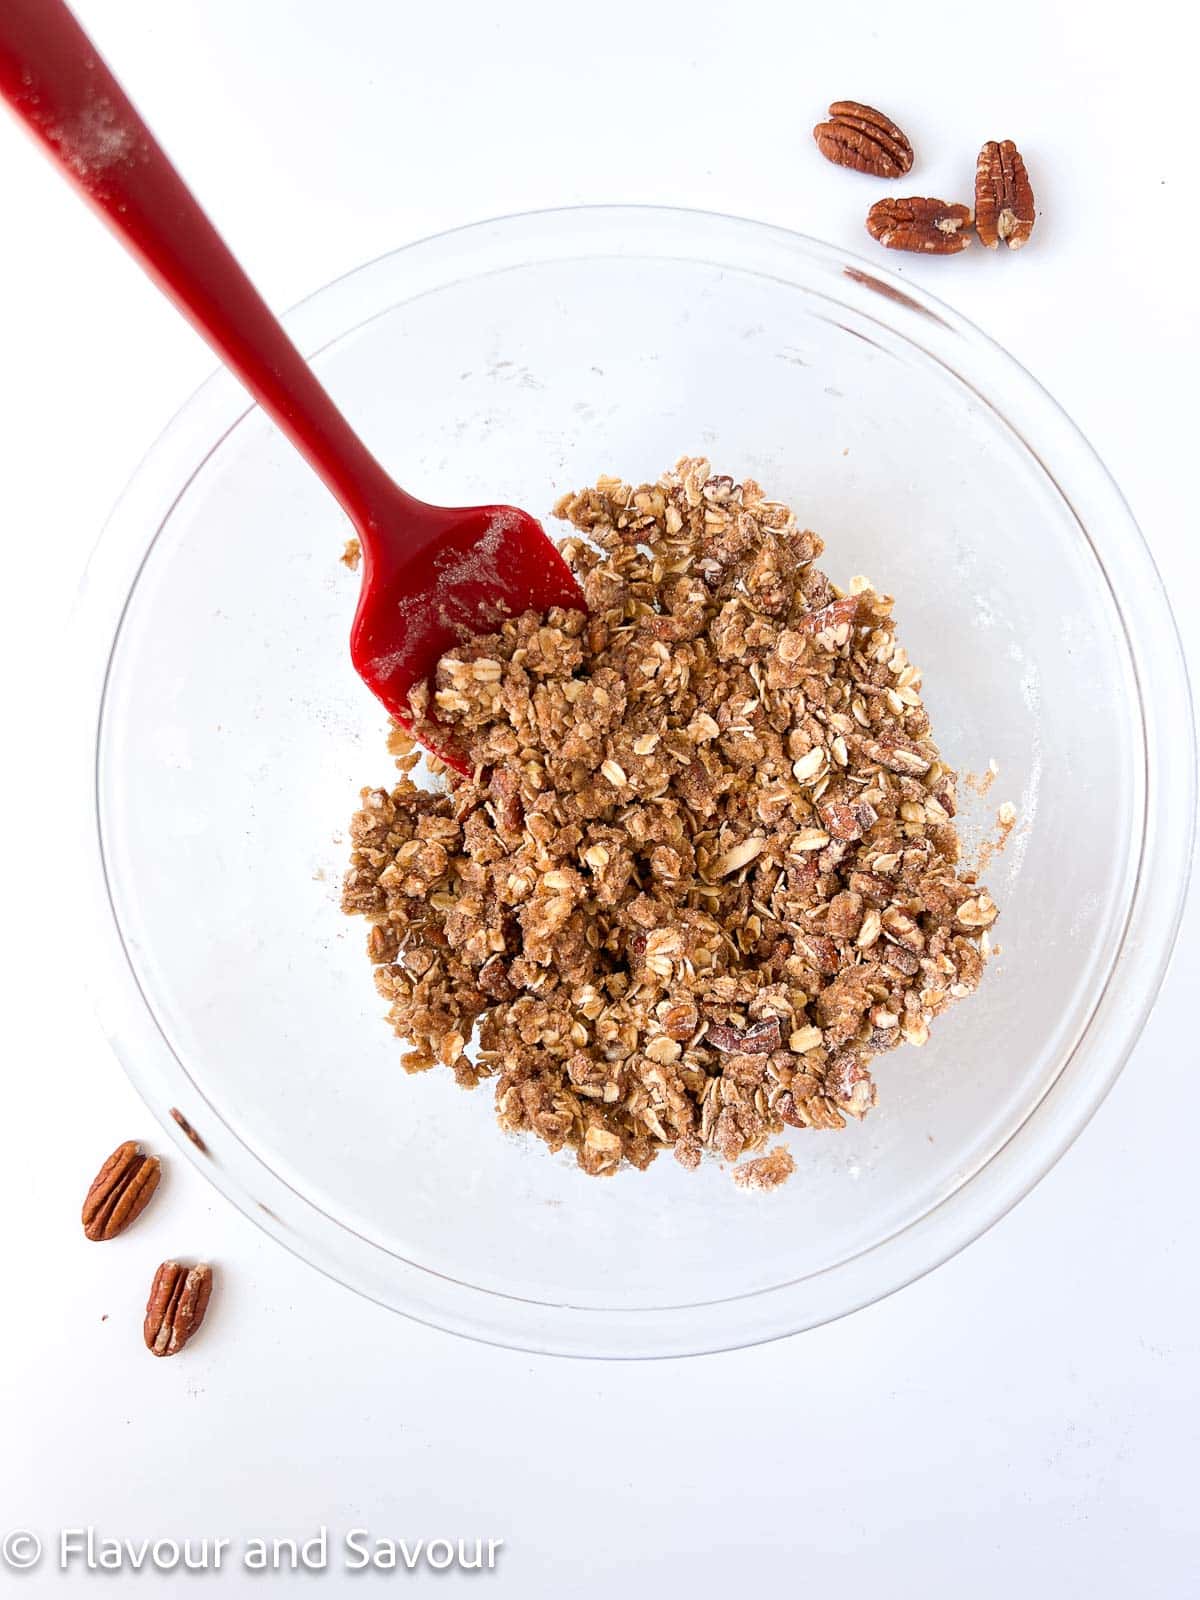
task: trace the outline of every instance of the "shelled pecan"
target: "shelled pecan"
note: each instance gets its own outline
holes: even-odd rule
[[[1018,249],[1027,242],[1033,230],[1035,215],[1034,196],[1022,156],[1011,140],[985,142],[977,161],[975,188],[976,232],[986,248],[995,249],[1002,240],[1011,249]]]
[[[204,1319],[213,1286],[212,1267],[203,1263],[187,1268],[174,1261],[165,1261],[157,1269],[148,1300],[144,1324],[144,1337],[147,1348],[157,1357],[175,1355],[192,1338]]]
[[[134,1222],[149,1202],[160,1180],[161,1168],[158,1158],[146,1156],[137,1141],[125,1141],[109,1156],[90,1186],[82,1208],[81,1218],[86,1236],[95,1242],[114,1238]]]
[[[914,158],[912,146],[903,131],[882,113],[871,107],[855,101],[834,101],[829,108],[829,120],[818,124],[813,130],[813,136],[821,153],[831,162],[871,176],[891,178],[902,176],[912,168]]]
[[[934,198],[910,197],[882,200],[873,205],[868,213],[866,225],[873,238],[888,248],[921,253],[946,254],[959,253],[971,243],[971,236],[965,230],[972,220],[971,210],[967,206]]]

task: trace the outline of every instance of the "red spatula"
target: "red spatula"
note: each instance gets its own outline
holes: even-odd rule
[[[172,298],[329,487],[353,523],[363,550],[362,586],[351,634],[351,656],[359,673],[392,715],[409,724],[409,689],[430,675],[439,657],[468,631],[488,631],[506,616],[558,606],[583,609],[584,601],[573,576],[533,516],[511,506],[435,507],[413,498],[392,481],[347,423],[249,281],[62,0],[0,0],[0,92],[162,289]],[[456,766],[463,764],[451,745],[438,742],[438,753]]]

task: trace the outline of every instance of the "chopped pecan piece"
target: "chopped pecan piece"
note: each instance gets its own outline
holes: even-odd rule
[[[920,969],[920,961],[918,957],[901,945],[890,944],[885,952],[884,957],[886,964],[906,976],[914,976]]]
[[[516,774],[507,768],[498,767],[492,773],[489,788],[495,809],[497,825],[501,832],[510,836],[518,834],[522,828],[524,820],[524,810],[521,797],[520,782]]]
[[[704,1037],[704,1043],[723,1053],[754,1055],[767,1055],[778,1049],[781,1043],[780,1024],[778,1018],[769,1018],[742,1030],[726,1024],[711,1023]]]
[[[836,800],[822,803],[818,808],[824,827],[833,839],[844,841],[853,841],[861,838],[877,820],[877,814],[869,803],[860,801],[854,802]]]
[[[874,741],[863,740],[863,749],[866,756],[892,771],[904,775],[921,775],[928,771],[933,760],[911,744],[893,736]]]
[[[887,879],[875,874],[866,872],[854,872],[850,874],[849,883],[851,889],[872,905],[881,906],[888,904],[892,894],[892,886]]]
[[[798,952],[807,957],[821,974],[831,975],[837,972],[839,965],[839,957],[836,945],[833,940],[824,935],[806,932],[799,932],[794,936]]]
[[[849,1051],[838,1054],[830,1061],[826,1076],[826,1087],[842,1111],[860,1119],[874,1106],[876,1099],[875,1086],[867,1069],[857,1055]]]
[[[699,1025],[699,1014],[696,1006],[690,1002],[684,1002],[672,1006],[660,1020],[664,1032],[670,1039],[678,1041],[689,1039]]]
[[[804,614],[795,624],[797,631],[805,634],[814,635],[833,630],[845,625],[848,634],[858,615],[859,601],[857,596],[849,595],[834,600],[825,605]]]
[[[784,1091],[775,1104],[775,1109],[784,1124],[792,1127],[801,1128],[809,1126],[799,1112],[794,1095],[789,1091]]]
[[[368,937],[368,958],[377,966],[395,962],[399,949],[399,931],[392,925],[376,924],[371,927]]]
[[[477,982],[481,991],[494,1000],[507,1000],[515,997],[516,991],[508,977],[506,960],[498,954],[487,960],[479,970]]]
[[[863,923],[863,900],[860,894],[851,889],[836,894],[830,902],[826,918],[826,927],[830,935],[836,939],[849,940],[856,938]]]

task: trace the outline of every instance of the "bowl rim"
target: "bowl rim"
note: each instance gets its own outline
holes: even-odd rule
[[[420,1322],[480,1341],[545,1354],[638,1359],[696,1354],[743,1347],[816,1327],[887,1296],[934,1269],[990,1228],[1033,1188],[1073,1143],[1107,1094],[1142,1031],[1166,973],[1186,899],[1196,824],[1196,744],[1187,668],[1175,621],[1152,555],[1120,490],[1083,434],[1025,367],[960,313],[864,257],[774,224],[708,211],[656,206],[601,205],[541,209],[473,222],[410,242],[343,273],[296,304],[281,320],[310,358],[366,321],[337,322],[338,304],[371,278],[426,258],[441,270],[458,256],[470,263],[497,246],[542,245],[559,236],[577,253],[575,234],[619,257],[616,241],[630,239],[636,255],[652,240],[673,240],[684,259],[720,261],[739,271],[738,246],[754,240],[834,274],[840,289],[904,335],[906,319],[939,343],[988,368],[979,396],[996,410],[1063,494],[1109,585],[1138,695],[1146,761],[1143,839],[1120,942],[1102,992],[1049,1087],[999,1149],[925,1214],[857,1254],[798,1281],[810,1303],[801,1308],[795,1282],[698,1305],[601,1311],[521,1298],[452,1280],[413,1262],[403,1262],[405,1293],[371,1281],[367,1253],[403,1260],[330,1217],[269,1167],[224,1120],[162,1034],[123,938],[108,881],[98,786],[110,665],[128,605],[152,546],[198,470],[255,407],[231,375],[219,368],[185,401],[142,458],[107,519],[86,567],[76,603],[74,633],[87,687],[81,752],[92,809],[85,864],[96,923],[104,932],[88,982],[102,1026],[131,1081],[171,1137],[221,1193],[270,1236],[335,1280]],[[172,1119],[169,1082],[182,1073],[191,1099],[207,1105],[206,1153],[195,1148]],[[1017,428],[989,393],[1012,385],[1036,422]],[[361,1267],[358,1277],[343,1264],[347,1239]],[[547,258],[527,250],[512,266]],[[191,462],[181,483],[176,452]],[[699,242],[720,247],[716,254],[697,254]],[[195,438],[207,445],[196,461]]]

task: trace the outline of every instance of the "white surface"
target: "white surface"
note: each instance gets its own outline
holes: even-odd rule
[[[729,1356],[635,1367],[541,1360],[470,1345],[409,1324],[324,1281],[245,1223],[179,1158],[137,1231],[100,1249],[80,1237],[80,1192],[101,1156],[123,1137],[156,1134],[79,996],[90,943],[71,877],[70,845],[86,824],[86,801],[57,782],[71,687],[31,662],[40,645],[34,599],[55,626],[100,523],[149,439],[212,365],[208,354],[12,126],[0,129],[7,224],[0,274],[4,354],[0,391],[8,548],[1,631],[7,714],[6,1106],[0,1129],[4,1313],[0,1321],[0,1533],[88,1525],[108,1537],[302,1535],[330,1526],[329,1586],[344,1582],[337,1539],[352,1526],[385,1535],[504,1538],[488,1591],[516,1595],[691,1592],[718,1596],[741,1576],[815,1594],[1007,1597],[1009,1593],[1174,1596],[1194,1593],[1200,1339],[1194,1265],[1198,902],[1194,895],[1162,1001],[1120,1083],[1072,1152],[1015,1212],[955,1262],[885,1303],[816,1334]],[[413,237],[486,214],[589,199],[668,202],[757,215],[870,252],[860,218],[876,187],[817,159],[806,131],[833,95],[880,102],[908,128],[921,157],[909,191],[966,197],[980,140],[1013,134],[1026,153],[1044,215],[1023,254],[887,262],[947,298],[1024,360],[1088,433],[1129,497],[1173,591],[1197,671],[1196,312],[1185,269],[1197,246],[1190,150],[1190,43],[1177,36],[1175,5],[1091,9],[1086,37],[1070,0],[990,12],[940,5],[810,8],[613,3],[592,13],[526,0],[430,9],[306,0],[85,1],[81,15],[271,302],[284,306],[354,264]],[[182,1359],[157,1364],[141,1349],[138,1325],[149,1270],[174,1252],[208,1256],[222,1280],[204,1336]],[[61,1583],[51,1550],[22,1593]],[[237,1594],[254,1581],[229,1566],[207,1584]],[[105,1593],[134,1593],[146,1574],[109,1579]]]

